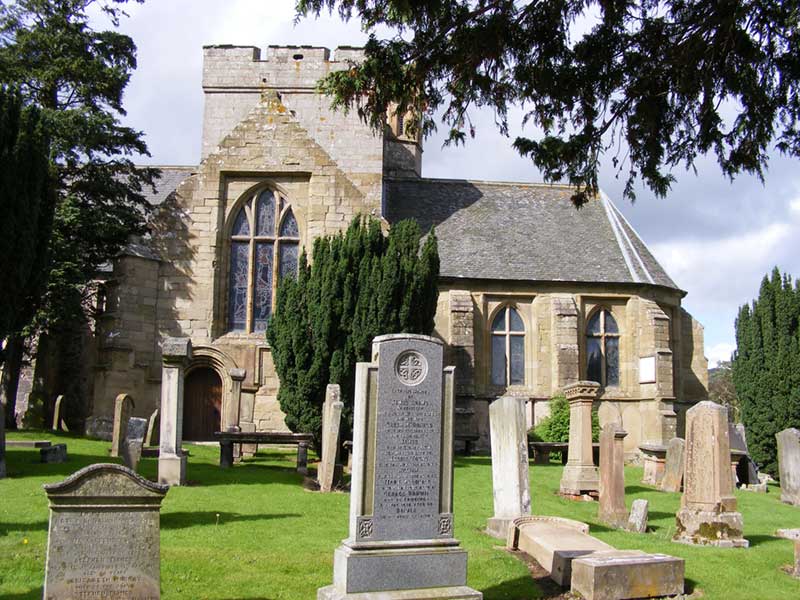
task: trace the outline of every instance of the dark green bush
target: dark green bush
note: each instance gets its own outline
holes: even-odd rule
[[[550,415],[544,418],[536,427],[532,429],[529,435],[530,441],[560,442],[569,442],[569,403],[563,395],[552,397],[550,404]],[[598,441],[600,429],[597,411],[593,409],[592,414],[592,436],[594,442]]]

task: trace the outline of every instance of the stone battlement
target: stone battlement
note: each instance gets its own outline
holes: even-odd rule
[[[207,92],[216,89],[239,89],[244,90],[257,88],[292,89],[306,89],[313,90],[318,80],[329,72],[347,68],[349,61],[356,61],[363,57],[363,49],[349,46],[338,47],[333,52],[333,59],[329,48],[310,46],[268,46],[263,54],[260,48],[252,46],[213,45],[204,47],[203,86]]]

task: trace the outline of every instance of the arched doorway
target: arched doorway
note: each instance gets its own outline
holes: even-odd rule
[[[222,406],[222,383],[220,377],[213,369],[206,367],[199,367],[190,371],[186,377],[184,384],[183,431],[183,439],[189,441],[208,441],[213,440],[212,432],[220,431]]]

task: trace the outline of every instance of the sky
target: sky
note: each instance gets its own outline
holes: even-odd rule
[[[677,180],[666,198],[657,198],[646,189],[639,187],[635,204],[621,198],[625,181],[617,180],[609,159],[601,170],[600,186],[619,207],[679,287],[687,292],[682,305],[704,325],[706,355],[712,367],[720,360],[728,360],[735,347],[734,322],[739,307],[756,297],[762,277],[774,267],[800,278],[800,161],[773,153],[763,185],[756,177],[739,176],[732,182],[722,176],[713,156],[698,160],[695,171],[675,170]],[[142,4],[127,5],[128,18],[121,21],[120,30],[132,37],[138,48],[138,67],[125,94],[126,124],[144,132],[151,155],[140,162],[162,165],[195,165],[199,162],[203,100],[201,85],[203,44],[255,45],[309,45],[330,47],[363,44],[367,39],[358,22],[343,23],[335,17],[309,18],[294,24],[293,0],[149,0]],[[510,140],[497,132],[491,112],[473,114],[477,137],[462,147],[442,147],[443,136],[435,134],[426,140],[423,161],[423,176],[526,182],[543,180],[538,171],[511,148],[511,140],[523,130],[512,127]],[[95,28],[108,28],[108,22],[98,16],[93,22]],[[519,124],[512,113],[510,124]]]

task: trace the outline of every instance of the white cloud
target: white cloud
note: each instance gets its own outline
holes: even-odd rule
[[[720,362],[726,362],[731,360],[731,356],[736,347],[735,345],[727,343],[718,343],[706,350],[709,368],[714,368],[718,366]]]

